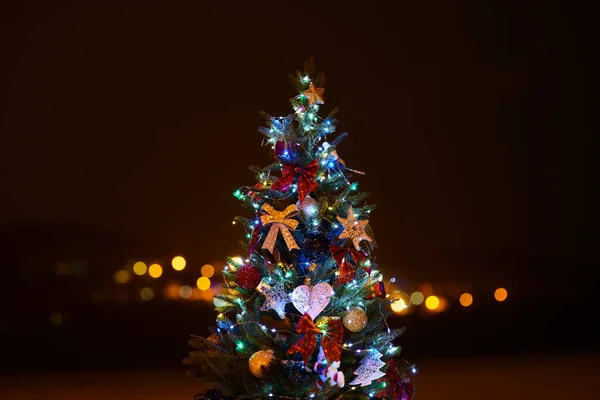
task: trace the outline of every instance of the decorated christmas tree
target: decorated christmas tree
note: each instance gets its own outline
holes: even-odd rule
[[[250,167],[256,174],[256,185],[239,188],[234,194],[248,211],[245,217],[236,217],[233,222],[244,227],[246,257],[229,258],[223,273],[226,292],[213,298],[218,318],[208,337],[192,336],[190,343],[193,349],[184,361],[193,367],[190,372],[205,383],[207,389],[197,398],[281,398],[290,399],[379,398],[409,400],[414,396],[409,374],[414,371],[413,365],[398,358],[400,348],[392,343],[402,333],[402,329],[390,329],[386,321],[391,312],[392,298],[386,294],[386,286],[374,260],[375,238],[368,221],[374,205],[365,204],[368,194],[360,192],[355,177],[364,173],[349,168],[336,149],[346,134],[335,135],[336,128],[335,111],[323,118],[319,116],[319,109],[324,103],[324,76],[314,72],[314,64],[311,60],[305,64],[304,71],[290,77],[298,94],[290,100],[294,113],[284,117],[266,116],[266,127],[259,128],[272,152],[272,162],[264,168]]]

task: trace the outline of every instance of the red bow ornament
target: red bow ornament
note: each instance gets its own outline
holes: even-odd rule
[[[412,400],[414,396],[414,388],[409,378],[400,376],[394,359],[388,360],[388,365],[385,377],[377,381],[386,383],[386,387],[376,394],[376,397],[381,398],[387,398],[395,400]]]
[[[347,256],[350,255],[355,264],[359,264],[367,258],[365,254],[359,250],[358,250],[353,247],[344,247],[331,244],[330,249],[333,256],[339,267],[338,280],[337,284],[343,284],[349,282],[354,279],[355,271],[349,263]]]
[[[306,365],[310,357],[313,353],[316,347],[316,338],[317,334],[322,334],[321,345],[326,358],[329,363],[340,360],[341,356],[341,344],[344,332],[341,320],[337,319],[329,318],[326,325],[321,329],[317,328],[309,314],[307,313],[300,318],[297,325],[296,332],[303,335],[298,341],[291,346],[287,352],[288,355],[300,352]]]
[[[298,198],[303,201],[309,193],[313,192],[317,189],[318,185],[315,181],[315,178],[318,171],[318,160],[316,158],[306,166],[302,167],[289,163],[284,163],[282,171],[282,176],[270,187],[283,193],[287,192],[298,172],[300,175],[298,182]]]

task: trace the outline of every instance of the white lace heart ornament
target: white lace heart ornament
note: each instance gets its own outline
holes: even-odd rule
[[[308,313],[313,320],[323,311],[330,301],[330,297],[334,294],[333,288],[327,282],[321,282],[314,286],[310,287],[306,285],[302,285],[295,288],[291,295],[291,299],[294,306],[299,312],[303,314]]]

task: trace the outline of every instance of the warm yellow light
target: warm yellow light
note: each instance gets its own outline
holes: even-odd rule
[[[460,296],[459,300],[461,305],[465,307],[469,307],[473,302],[473,296],[469,293],[464,293]]]
[[[404,299],[400,298],[399,298],[391,303],[391,307],[394,312],[399,313],[403,311],[407,308],[407,305]]]
[[[162,274],[163,270],[161,266],[158,264],[153,264],[149,267],[148,271],[149,275],[154,278],[159,278]]]
[[[438,297],[436,296],[430,296],[425,300],[425,304],[426,306],[429,310],[433,310],[437,309],[440,304],[440,301]]]
[[[424,295],[420,292],[419,293],[418,291],[411,294],[410,299],[411,303],[415,305],[419,305],[423,303],[424,299]]]
[[[186,265],[186,260],[181,256],[177,256],[173,258],[172,262],[172,266],[175,270],[180,271],[184,269]]]
[[[154,291],[149,287],[144,287],[140,292],[140,298],[145,301],[147,301],[151,300],[154,296]]]
[[[59,326],[62,325],[63,321],[63,316],[59,313],[51,313],[49,319],[50,319],[50,323],[55,326]]]
[[[494,294],[495,299],[500,302],[505,301],[507,297],[508,293],[506,289],[504,288],[497,288]]]
[[[206,264],[201,268],[201,272],[202,276],[209,278],[211,278],[214,274],[215,271],[213,266],[208,264]]]
[[[204,301],[208,303],[212,302],[214,295],[214,293],[210,290],[200,290],[199,288],[195,287],[191,290],[193,290],[192,295],[190,299],[195,300]]]
[[[202,277],[200,277],[197,281],[197,287],[201,290],[206,290],[210,288],[211,283],[210,279],[204,276]]]
[[[123,284],[127,283],[131,279],[131,275],[129,271],[125,270],[120,270],[115,273],[114,277],[115,281],[119,284]]]
[[[186,285],[179,287],[179,294],[181,298],[186,299],[190,298],[192,294],[192,289],[190,286]]]
[[[147,267],[145,263],[141,261],[137,261],[133,266],[133,270],[135,274],[141,276],[145,274],[147,270]]]

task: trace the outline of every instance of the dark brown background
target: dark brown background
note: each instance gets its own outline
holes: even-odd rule
[[[169,258],[179,252],[195,267],[236,254],[241,232],[230,225],[232,217],[243,212],[231,192],[253,180],[247,165],[268,163],[268,150],[260,147],[259,110],[280,116],[291,111],[286,99],[294,95],[286,77],[312,55],[328,78],[324,111],[340,106],[340,130],[351,133],[338,152],[351,167],[368,172],[360,184],[380,207],[370,219],[380,245],[377,259],[386,276],[396,275],[408,288],[427,281],[435,285],[459,285],[490,299],[467,311],[455,307],[435,317],[416,315],[391,322],[411,327],[402,344],[409,357],[511,355],[519,357],[593,352],[597,345],[595,288],[598,242],[593,198],[590,94],[594,40],[590,9],[582,2],[328,2],[64,1],[21,1],[0,7],[0,275],[2,368],[89,368],[180,364],[188,333],[201,333],[214,318],[208,306],[161,303],[92,306],[87,295],[100,282],[110,283],[115,270],[127,259]],[[56,280],[53,264],[64,260],[85,261],[90,269],[80,280]],[[490,298],[497,285],[509,288],[509,301],[501,307]],[[49,312],[66,311],[67,321],[60,330],[48,325]],[[457,363],[467,374],[485,368]],[[528,368],[529,380],[547,362]],[[449,367],[439,367],[439,377],[445,377]]]

